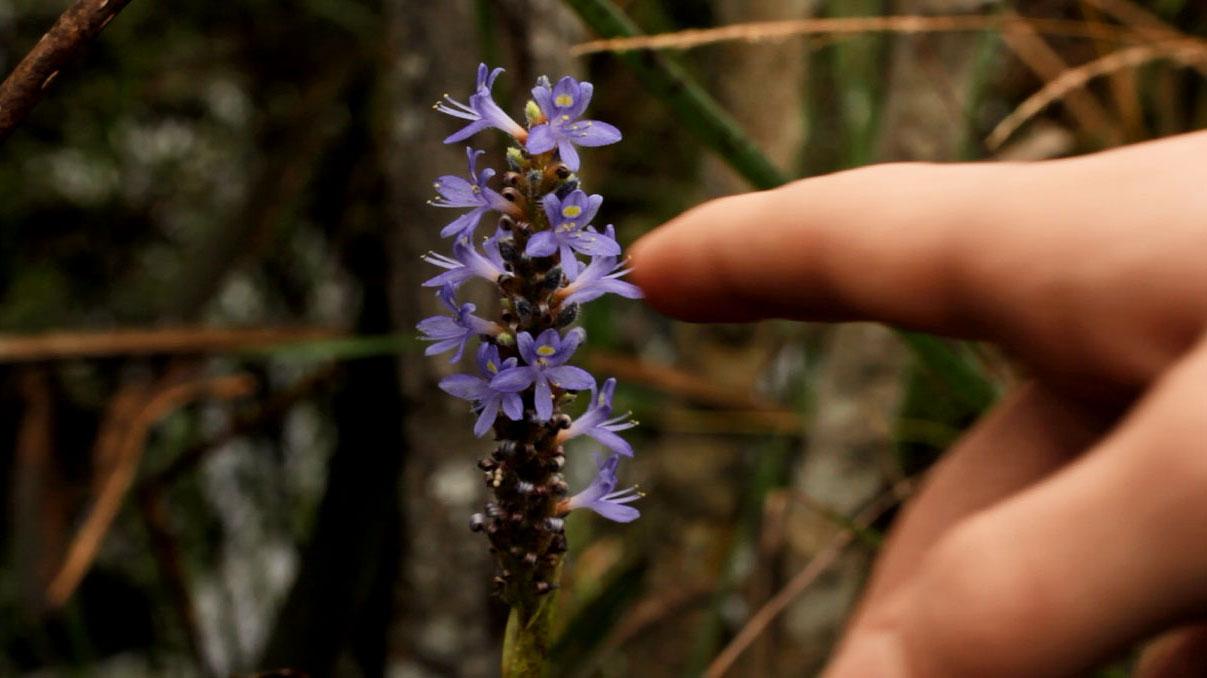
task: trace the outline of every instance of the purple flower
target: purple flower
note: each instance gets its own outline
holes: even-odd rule
[[[528,132],[504,112],[492,98],[491,90],[496,79],[504,69],[500,68],[490,69],[483,63],[478,67],[475,91],[469,98],[469,105],[458,102],[445,93],[443,100],[434,106],[435,110],[451,116],[471,121],[470,123],[445,139],[443,143],[452,143],[461,141],[485,129],[492,127],[502,130],[523,143],[528,138]]]
[[[488,168],[478,172],[476,168],[477,157],[486,152],[466,147],[470,180],[454,175],[445,175],[438,178],[433,184],[440,196],[428,202],[433,206],[447,208],[474,208],[441,229],[441,237],[457,236],[471,238],[483,215],[492,210],[517,216],[519,215],[515,205],[504,198],[497,192],[486,186],[487,181],[496,174],[494,170]]]
[[[581,190],[574,190],[563,201],[553,192],[544,197],[542,203],[550,225],[550,229],[533,234],[526,247],[525,254],[536,257],[548,256],[560,251],[560,265],[569,279],[577,278],[579,263],[573,252],[578,252],[590,256],[618,256],[621,252],[620,245],[614,240],[614,230],[601,234],[588,226],[602,203],[602,196],[596,195],[589,196]]]
[[[530,153],[537,154],[549,151],[557,147],[561,161],[572,171],[577,171],[581,162],[575,146],[594,147],[615,143],[621,139],[621,132],[613,125],[593,120],[579,120],[590,102],[593,90],[591,83],[578,81],[572,77],[566,75],[550,88],[547,79],[532,90],[533,98],[548,121],[533,127],[529,133],[526,146]]]
[[[490,429],[496,419],[500,409],[512,420],[520,420],[523,415],[523,403],[519,394],[499,391],[491,388],[490,381],[501,371],[515,366],[517,362],[516,357],[501,361],[498,346],[484,342],[478,349],[476,359],[481,376],[458,374],[441,379],[439,385],[442,390],[458,398],[473,401],[476,409],[481,409],[474,427],[475,436],[481,437]]]
[[[581,368],[565,364],[585,337],[585,331],[576,327],[562,338],[556,329],[546,329],[534,340],[529,332],[521,332],[517,338],[517,345],[521,356],[527,364],[501,371],[491,382],[490,388],[505,392],[518,392],[535,383],[534,404],[538,418],[543,421],[551,418],[553,410],[551,386],[569,390],[583,390],[595,387],[595,380],[589,373]]]
[[[424,282],[424,287],[442,287],[449,284],[455,289],[471,278],[477,276],[494,283],[504,272],[504,263],[498,247],[498,239],[492,237],[485,241],[483,247],[485,255],[478,253],[467,238],[459,238],[453,245],[453,257],[431,252],[424,256],[422,260],[448,270]]]
[[[631,522],[640,516],[640,512],[628,504],[644,496],[635,486],[618,491],[614,491],[617,484],[616,470],[620,460],[619,455],[613,454],[598,466],[597,474],[589,486],[563,503],[559,508],[567,512],[571,510],[583,508],[589,509],[610,520],[623,523]]]
[[[455,348],[456,352],[451,359],[451,364],[459,361],[470,338],[476,335],[498,335],[503,329],[495,323],[473,315],[476,306],[471,303],[457,305],[454,296],[454,291],[452,285],[446,285],[439,290],[437,295],[453,316],[433,316],[418,322],[417,327],[423,335],[420,339],[436,342],[425,349],[425,355],[430,356],[443,353]]]
[[[609,378],[604,383],[602,388],[598,393],[592,388],[592,400],[586,412],[573,422],[569,428],[560,432],[556,440],[560,444],[577,436],[585,435],[594,439],[617,454],[629,457],[633,457],[633,447],[616,433],[635,427],[637,423],[628,419],[629,413],[610,419],[612,412],[612,401],[617,379]]]
[[[569,284],[557,291],[555,296],[564,305],[575,303],[586,303],[606,294],[611,293],[631,299],[642,298],[643,292],[633,284],[618,279],[630,271],[615,256],[598,256],[592,258],[591,263]]]

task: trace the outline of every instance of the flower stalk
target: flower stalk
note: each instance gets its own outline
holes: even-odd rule
[[[621,278],[626,272],[612,225],[599,229],[592,224],[604,200],[583,190],[577,172],[581,163],[577,149],[619,142],[621,132],[607,123],[583,118],[593,93],[591,84],[566,76],[554,84],[541,77],[523,114],[527,129],[518,124],[491,98],[491,88],[502,70],[480,65],[473,94],[465,105],[447,96],[435,109],[468,122],[444,141],[452,144],[494,127],[512,138],[499,186],[491,187],[496,171],[478,166],[483,151],[467,148],[468,179],[443,175],[434,184],[439,194],[431,205],[468,210],[443,228],[442,235],[453,239],[452,256],[430,253],[423,260],[443,270],[423,284],[434,288],[449,314],[425,319],[417,325],[432,355],[453,351],[452,362],[460,361],[470,341],[479,339],[473,371],[443,378],[440,388],[471,403],[478,438],[493,432],[495,449],[477,462],[491,496],[482,511],[471,516],[470,528],[487,536],[495,563],[493,590],[511,608],[503,654],[503,676],[540,676],[544,671],[553,607],[551,592],[557,588],[567,546],[563,517],[571,510],[585,508],[616,522],[631,522],[640,512],[629,504],[642,496],[634,489],[615,491],[620,456],[631,457],[634,449],[617,434],[636,424],[625,416],[611,417],[615,379],[607,379],[601,391],[593,374],[570,363],[587,333],[575,325],[583,304],[607,293],[639,298],[641,291]],[[566,441],[577,436],[594,439],[612,451],[602,462],[597,456],[595,481],[571,498],[563,473]],[[474,304],[456,302],[458,288],[475,280],[493,283],[500,309],[494,318],[477,316]],[[474,241],[481,222],[489,213],[497,216],[495,231],[478,245]],[[569,414],[580,392],[590,392],[592,398],[577,421]]]

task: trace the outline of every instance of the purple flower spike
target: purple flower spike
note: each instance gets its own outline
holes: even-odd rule
[[[629,420],[629,413],[610,419],[612,412],[612,401],[617,379],[609,378],[598,393],[593,389],[591,403],[586,412],[573,422],[571,426],[558,434],[557,440],[559,444],[578,436],[585,435],[594,439],[617,454],[629,457],[633,457],[633,447],[616,433],[635,427],[637,422]]]
[[[596,147],[611,144],[621,140],[621,133],[616,127],[600,121],[579,119],[589,104],[594,88],[589,82],[580,82],[566,75],[550,88],[546,81],[532,90],[533,98],[548,121],[532,128],[527,139],[527,150],[534,154],[544,153],[556,147],[562,162],[572,171],[577,171],[581,162],[575,146]]]
[[[449,284],[455,289],[468,280],[476,276],[494,283],[504,272],[504,263],[498,248],[497,238],[486,239],[483,248],[485,255],[478,253],[467,238],[459,238],[453,245],[453,257],[430,252],[422,258],[425,261],[448,270],[424,282],[424,287],[443,287]]]
[[[425,355],[432,356],[456,349],[450,363],[459,362],[469,339],[477,335],[498,335],[503,329],[497,324],[473,315],[476,306],[471,303],[457,305],[454,296],[454,291],[452,285],[445,285],[437,295],[448,309],[452,312],[452,316],[433,316],[420,321],[416,326],[423,335],[420,339],[435,342],[425,350]]]
[[[492,427],[501,409],[510,420],[520,420],[523,415],[523,403],[519,394],[500,391],[490,388],[490,381],[501,371],[514,367],[517,363],[516,357],[501,361],[498,347],[492,344],[483,343],[478,350],[476,358],[481,376],[459,374],[443,378],[439,384],[441,389],[455,397],[474,402],[479,414],[474,427],[474,434],[480,438]]]
[[[490,69],[483,63],[478,67],[475,91],[469,98],[467,105],[457,101],[445,94],[443,100],[434,106],[435,110],[455,117],[470,121],[467,125],[445,139],[443,143],[453,143],[466,139],[482,130],[493,127],[504,131],[523,143],[528,138],[528,132],[504,112],[492,98],[491,90],[495,81],[504,69],[500,68]]]
[[[516,216],[520,214],[515,205],[487,186],[487,182],[496,172],[492,169],[484,169],[478,172],[476,166],[478,157],[486,152],[466,147],[470,180],[454,175],[446,175],[439,177],[433,184],[439,195],[428,203],[434,206],[446,208],[472,208],[470,212],[463,214],[441,230],[441,237],[459,237],[471,238],[484,215],[491,210]]]
[[[579,263],[573,253],[578,252],[588,256],[618,256],[621,252],[620,245],[616,242],[613,231],[602,234],[589,225],[602,203],[602,196],[596,195],[589,196],[581,190],[574,190],[563,201],[554,193],[550,193],[543,199],[542,204],[550,225],[550,229],[533,234],[526,247],[525,253],[530,256],[550,256],[556,252],[560,252],[560,264],[567,277],[572,280],[578,276]]]
[[[622,523],[631,522],[639,517],[640,513],[637,509],[626,505],[644,496],[635,486],[619,491],[614,491],[617,484],[616,470],[620,460],[619,455],[613,454],[598,466],[597,474],[589,486],[563,503],[562,508],[566,511],[584,508],[589,509],[610,520]]]
[[[546,329],[535,339],[527,332],[521,332],[517,338],[517,347],[526,364],[501,371],[491,382],[491,388],[499,391],[516,393],[535,383],[534,405],[539,420],[544,421],[552,417],[553,407],[551,386],[568,390],[583,390],[596,387],[594,377],[581,368],[565,364],[585,337],[585,331],[576,327],[562,338],[556,329]]]

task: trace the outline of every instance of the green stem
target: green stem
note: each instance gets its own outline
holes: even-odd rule
[[[547,659],[551,643],[552,614],[554,606],[551,602],[554,596],[546,594],[532,614],[527,614],[519,607],[512,607],[508,620],[504,637],[502,657],[502,678],[539,678],[548,674]]]

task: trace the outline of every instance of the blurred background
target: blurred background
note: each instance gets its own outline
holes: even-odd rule
[[[601,215],[626,243],[680,211],[715,196],[885,160],[1042,160],[1177,133],[1207,125],[1207,6],[1195,0],[630,0],[613,5],[595,0],[249,0],[239,3],[134,1],[54,83],[45,99],[0,148],[0,676],[244,676],[287,667],[318,676],[494,676],[505,613],[489,596],[487,542],[466,526],[486,495],[475,462],[490,445],[471,436],[469,412],[434,386],[451,366],[422,356],[413,324],[436,310],[420,255],[437,248],[449,213],[426,207],[434,176],[464,171],[463,149],[439,143],[457,124],[430,109],[443,92],[466,96],[479,60],[508,68],[494,93],[517,117],[535,76],[572,74],[596,83],[591,116],[620,126],[624,142],[585,154],[584,185],[607,196]],[[556,676],[798,676],[816,672],[831,649],[885,530],[920,474],[989,401],[955,392],[889,329],[870,325],[691,326],[670,321],[634,302],[606,297],[585,312],[590,347],[579,355],[597,375],[619,377],[618,407],[631,408],[643,426],[629,433],[639,453],[621,480],[643,486],[642,519],[625,527],[577,513],[569,519],[570,562],[559,598]],[[67,6],[64,2],[0,0],[0,71],[9,72]],[[573,47],[624,28],[604,5],[622,11],[643,34],[670,34],[655,52],[613,53],[618,46]],[[994,391],[1010,385],[1010,367],[987,347],[950,347],[981,372]],[[593,471],[585,448],[570,448],[569,483],[581,488]],[[921,33],[876,16],[925,16]],[[492,158],[501,158],[502,140],[481,136]],[[1127,676],[1127,657],[1100,675]],[[744,24],[740,31],[681,33]],[[707,114],[706,98],[731,119]],[[718,142],[718,120],[733,134]]]

